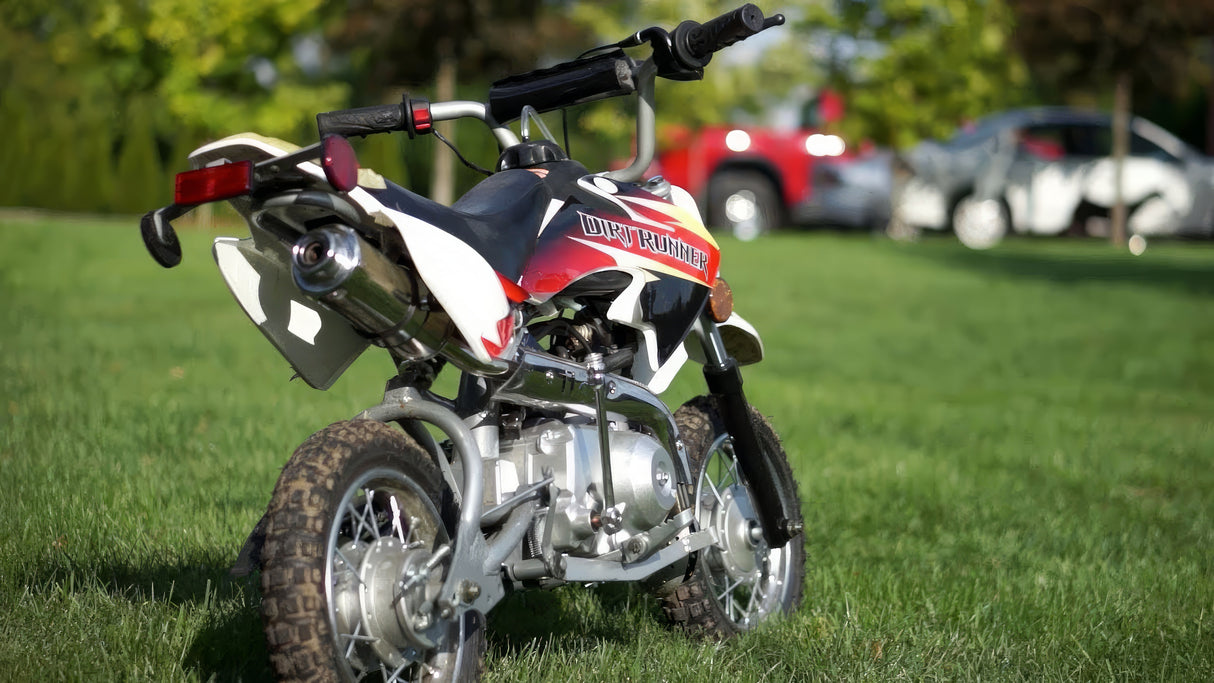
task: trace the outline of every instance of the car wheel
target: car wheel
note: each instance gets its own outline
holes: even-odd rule
[[[782,219],[782,209],[776,189],[768,178],[756,171],[723,171],[714,175],[709,185],[709,223],[711,227],[731,231],[734,236],[742,240],[751,240],[779,226]]]
[[[998,244],[1009,233],[1010,223],[1009,213],[1005,203],[998,199],[980,199],[970,195],[959,200],[953,208],[952,217],[953,231],[961,243],[972,249],[988,249]]]

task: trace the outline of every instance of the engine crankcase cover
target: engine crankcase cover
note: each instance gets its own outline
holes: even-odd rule
[[[520,487],[542,479],[544,470],[551,469],[558,487],[572,493],[573,504],[589,511],[586,493],[592,498],[596,510],[602,510],[603,477],[596,426],[568,424],[554,420],[524,429],[518,439],[501,447],[501,458],[515,467]],[[643,531],[663,522],[677,501],[675,491],[675,466],[671,456],[656,439],[638,432],[621,430],[610,433],[613,488],[617,505],[622,506],[625,527],[632,530]]]

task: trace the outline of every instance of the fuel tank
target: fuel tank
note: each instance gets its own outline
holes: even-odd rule
[[[542,225],[536,248],[526,265],[519,284],[534,300],[545,301],[555,296],[589,298],[599,297],[613,302],[609,318],[634,327],[652,330],[656,335],[658,362],[663,363],[683,340],[705,304],[719,270],[720,249],[693,208],[683,207],[631,183],[619,183],[600,176],[583,175],[557,192]]]

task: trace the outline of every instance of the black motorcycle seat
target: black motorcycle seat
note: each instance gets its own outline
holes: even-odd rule
[[[547,185],[537,174],[519,169],[499,172],[479,183],[449,208],[388,181],[385,189],[366,189],[387,207],[408,214],[435,226],[469,245],[501,275],[515,283],[520,278],[527,261],[533,253],[544,212],[553,196]]]

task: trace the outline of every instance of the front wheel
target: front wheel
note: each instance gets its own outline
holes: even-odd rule
[[[471,610],[456,623],[438,619],[432,606],[443,579],[442,555],[448,551],[455,515],[434,462],[412,438],[382,423],[370,421],[339,422],[313,435],[297,449],[281,474],[269,506],[262,569],[262,612],[272,664],[280,680],[337,681],[461,681],[478,679],[485,645],[482,620]]]
[[[753,628],[774,615],[791,612],[800,603],[803,588],[805,553],[801,537],[794,538],[781,548],[770,548],[765,542],[750,488],[743,478],[715,398],[699,397],[682,406],[674,415],[696,478],[696,518],[701,529],[714,529],[719,542],[701,551],[687,580],[663,596],[663,610],[674,625],[690,633],[723,639]],[[778,482],[795,490],[789,492],[799,504],[794,523],[800,524],[799,499],[783,447],[767,419],[751,408],[751,421],[765,454],[781,471]]]

